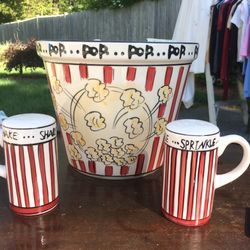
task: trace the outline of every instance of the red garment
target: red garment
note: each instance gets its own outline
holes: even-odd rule
[[[223,98],[225,101],[228,97],[229,83],[229,53],[230,35],[230,29],[228,29],[227,26],[224,33],[223,42],[222,52],[221,63],[220,74],[220,78],[223,82],[223,87],[224,89],[223,94]],[[232,8],[235,1],[230,1],[228,2],[224,3],[229,5],[228,6],[226,16],[226,23],[228,19]]]
[[[220,8],[219,13],[217,24],[217,31],[221,31],[223,29],[224,25],[224,18],[223,20],[225,8],[227,4],[228,3],[223,3],[225,4],[222,4]]]

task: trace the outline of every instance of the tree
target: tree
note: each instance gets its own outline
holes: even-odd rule
[[[11,0],[1,0],[0,5],[0,23],[2,23],[14,21],[18,19],[22,12],[22,0],[15,0],[17,1]]]
[[[38,15],[51,15],[62,14],[66,12],[70,13],[84,10],[91,9],[97,10],[105,8],[121,8],[129,6],[135,3],[144,0],[1,0],[0,5],[0,24],[2,23],[25,19],[34,17]]]
[[[80,11],[90,9],[94,9],[96,10],[106,8],[120,8],[127,7],[137,2],[141,1],[143,0],[78,0],[74,1],[68,0],[68,6],[69,6],[68,10],[69,12],[73,11]],[[60,5],[59,8],[60,10]]]
[[[60,12],[55,3],[56,2],[60,2],[67,1],[69,0],[61,0],[57,1],[53,0],[1,0],[0,5],[0,24],[3,23],[19,20],[30,18],[34,17],[38,15],[49,15],[60,14]]]
[[[54,6],[53,0],[23,0],[23,5],[22,12],[20,18],[21,19],[31,18],[36,16],[38,15],[42,15],[40,16],[46,15],[59,14],[59,12]]]

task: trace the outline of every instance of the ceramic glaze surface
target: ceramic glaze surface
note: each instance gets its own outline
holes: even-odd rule
[[[206,135],[206,136],[215,134],[219,132],[219,131],[218,127],[211,123],[206,121],[191,119],[181,119],[172,122],[167,125],[167,129],[170,131],[180,134],[185,135],[197,136],[201,136]]]
[[[198,49],[198,44],[163,43],[106,43],[96,42],[92,43],[76,42],[53,42],[39,41],[37,45],[38,54],[43,58],[47,73],[52,97],[57,116],[60,123],[69,161],[73,167],[79,171],[97,176],[114,177],[128,177],[146,174],[155,170],[162,165],[164,146],[164,136],[165,128],[168,122],[174,120],[177,115],[187,75],[191,62],[197,57]]]
[[[242,137],[235,135],[231,135],[220,137],[220,132],[217,126],[205,121],[197,120],[184,119],[171,122],[167,125],[165,143],[166,143],[163,177],[162,210],[165,217],[176,223],[188,226],[197,226],[202,225],[208,222],[212,213],[215,189],[224,185],[234,180],[246,171],[250,162],[250,148],[248,142]],[[218,159],[230,143],[237,143],[243,148],[243,156],[241,162],[232,170],[226,174],[218,175],[217,172]]]
[[[6,129],[6,127],[15,129],[27,129],[31,128],[32,129],[47,126],[50,124],[51,124],[55,123],[55,119],[53,117],[43,114],[32,113],[29,113],[25,114],[21,114],[10,117],[4,121],[3,120],[3,125]]]
[[[50,116],[41,114],[22,114],[6,118],[3,122],[2,138],[4,143],[4,148],[6,167],[1,166],[2,173],[6,173],[2,176],[7,179],[9,194],[9,203],[11,210],[18,214],[28,216],[41,214],[49,211],[57,206],[59,198],[57,175],[58,164],[57,147],[57,138],[56,122],[54,118]]]

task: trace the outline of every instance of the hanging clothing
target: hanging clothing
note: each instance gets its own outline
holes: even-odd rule
[[[226,29],[227,17],[228,10],[230,3],[230,1],[225,1],[227,2],[219,3],[220,4],[216,7],[220,9],[219,10],[217,24],[217,28],[216,43],[214,61],[214,76],[217,78],[219,78],[221,69],[221,62],[222,58],[223,48],[224,37]]]
[[[233,21],[233,19],[237,20],[236,19],[235,15],[244,18],[239,15],[239,10],[244,10],[244,5],[246,0],[229,0],[225,1],[221,1],[216,4],[212,7],[211,36],[209,44],[209,59],[211,75],[213,75],[215,79],[220,79],[223,85],[223,99],[226,100],[228,99],[229,88],[230,78],[230,74],[236,64],[238,60],[239,48],[238,39],[239,29],[243,30],[240,25],[241,21],[236,25]]]
[[[217,35],[218,37],[217,28],[218,20],[220,8],[219,9],[219,5],[216,4],[211,7],[211,29],[210,36],[209,53],[209,57],[210,69],[211,75],[215,76],[217,74],[216,63],[215,64],[216,60],[215,57],[216,53],[214,52],[218,49],[216,49],[218,40]]]
[[[245,58],[246,57],[250,56],[250,45],[249,47],[250,43],[250,18],[248,18],[248,21],[242,42],[241,50],[240,51],[240,55]]]
[[[245,74],[244,81],[244,95],[247,99],[248,98],[250,97],[250,18],[248,18],[248,21],[245,33],[243,38],[241,50],[241,57],[242,55],[245,59],[245,66],[244,76]]]
[[[230,58],[228,61],[228,68],[229,74],[231,73],[233,69],[235,69],[237,65],[238,51],[238,27],[234,24],[231,21],[232,18],[236,10],[240,4],[241,4],[242,0],[238,0],[233,6],[229,15],[228,21],[227,23],[227,27],[230,31],[229,46],[229,50],[228,52],[230,56]]]
[[[231,20],[231,23],[235,24],[237,26],[238,30],[238,56],[237,60],[238,62],[242,62],[244,58],[241,55],[241,48],[243,44],[244,36],[248,20],[249,11],[248,6],[248,0],[242,0],[241,4],[238,6]]]
[[[207,45],[209,28],[210,12],[210,8],[214,1],[215,0],[208,0],[204,1],[196,0],[182,0],[181,6],[179,12],[176,23],[172,39],[174,40],[190,42],[195,42],[199,43],[199,52],[198,57],[192,64],[190,71],[192,73],[204,73],[205,69],[205,61]],[[187,109],[188,108],[193,105],[194,91],[194,76],[188,75],[186,86],[183,96],[183,102]]]
[[[227,3],[227,7],[225,15],[225,23],[222,24],[225,25],[225,29],[223,38],[222,53],[221,61],[220,66],[221,64],[220,71],[220,78],[223,82],[223,99],[226,100],[228,99],[229,83],[229,61],[231,60],[231,56],[230,45],[231,29],[230,29],[227,27],[228,21],[229,20],[232,7],[237,3],[237,0],[232,0],[234,1],[228,1]]]
[[[247,99],[248,98],[250,97],[250,17],[249,19],[250,13],[250,1],[248,0],[242,0],[241,4],[238,6],[232,18],[231,22],[237,26],[238,28],[238,61],[244,62],[243,63],[244,86],[244,95]]]
[[[246,65],[245,73],[244,82],[244,95],[247,99],[248,98],[250,97],[250,56],[249,56],[246,61],[245,65]]]
[[[195,74],[193,72],[189,72],[187,78],[186,82],[186,86],[183,93],[182,100],[182,101],[187,109],[193,106],[194,102],[195,88]]]
[[[215,80],[219,79],[223,84],[224,89],[223,94],[224,99],[228,98],[229,80],[232,72],[236,72],[235,70],[241,69],[245,72],[244,83],[244,96],[248,99],[250,99],[250,22],[249,18],[250,8],[250,0],[221,0],[212,6],[211,11],[210,38],[207,58],[210,65],[211,76],[212,74]],[[248,119],[249,126],[250,128],[250,119]]]

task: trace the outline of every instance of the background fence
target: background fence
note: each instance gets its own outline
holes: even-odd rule
[[[170,39],[172,35],[181,2],[181,0],[159,0],[157,1],[144,1],[123,9],[107,9],[96,11],[86,11],[56,16],[41,16],[27,20],[14,22],[0,25],[0,42],[15,41],[17,38],[24,42],[31,38],[57,40],[90,40],[94,39],[109,40],[138,41],[150,37]]]

